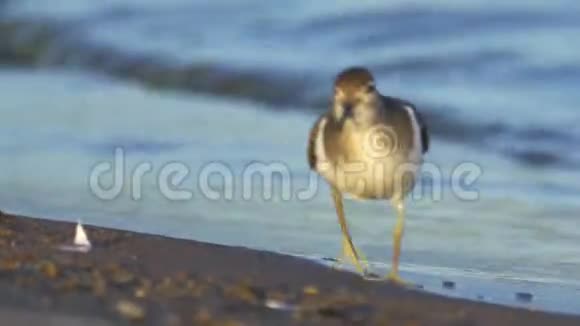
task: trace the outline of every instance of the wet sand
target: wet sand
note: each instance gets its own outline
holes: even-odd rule
[[[384,282],[365,281],[356,275],[331,269],[313,262],[293,257],[236,247],[231,247],[95,227],[86,227],[94,248],[87,254],[60,251],[58,246],[72,242],[74,224],[0,214],[0,315],[5,325],[125,325],[129,324],[160,325],[430,325],[580,325],[580,317],[552,314],[442,297],[416,289],[404,288]]]

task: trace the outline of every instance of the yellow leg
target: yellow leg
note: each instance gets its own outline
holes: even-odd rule
[[[360,256],[353,244],[348,228],[344,214],[344,210],[343,206],[342,195],[334,186],[332,189],[332,195],[336,211],[341,229],[343,238],[343,258],[350,258],[354,264],[358,272],[363,275],[365,274],[365,270],[362,265],[360,260]]]
[[[338,260],[338,264],[344,263],[349,261],[356,265],[356,259],[357,255],[364,270],[368,270],[368,262],[364,254],[353,245],[354,250],[352,250],[349,242],[346,236],[343,235],[341,256]]]
[[[395,201],[394,205],[397,212],[397,219],[395,227],[393,233],[393,248],[392,265],[391,270],[387,277],[388,280],[399,284],[406,283],[400,278],[399,273],[399,265],[401,249],[401,243],[404,232],[405,214],[405,208],[404,203],[401,199],[400,201]]]

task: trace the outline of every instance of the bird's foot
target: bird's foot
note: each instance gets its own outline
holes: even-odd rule
[[[372,272],[366,271],[362,276],[364,280],[368,281],[372,281],[379,282],[384,281],[384,278]]]
[[[348,256],[344,256],[339,258],[332,264],[332,268],[337,269],[343,269],[343,265],[352,264],[359,273],[364,276],[369,274],[369,265],[367,259],[358,261],[355,259]]]
[[[401,278],[397,272],[392,271],[387,275],[386,279],[387,281],[400,286],[404,286],[406,287],[411,285]]]
[[[360,274],[364,276],[368,274],[369,266],[368,260],[366,258],[361,252],[355,249],[351,251],[348,246],[343,246],[343,250],[340,259],[339,257],[332,267],[339,269],[344,264],[352,263],[356,269]]]

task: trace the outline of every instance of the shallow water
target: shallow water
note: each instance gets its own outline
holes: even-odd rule
[[[427,275],[442,268],[457,279],[502,280],[516,287],[533,281],[548,298],[538,299],[539,307],[580,313],[570,298],[580,298],[580,253],[578,249],[580,205],[579,115],[575,107],[580,98],[575,86],[580,79],[580,46],[575,40],[580,30],[580,5],[571,1],[539,2],[519,1],[503,2],[418,1],[411,7],[403,1],[380,5],[372,1],[340,1],[332,8],[304,1],[281,4],[252,1],[217,1],[210,5],[200,1],[60,1],[49,7],[34,1],[12,2],[2,14],[0,58],[5,65],[0,71],[2,127],[0,131],[0,206],[7,211],[72,220],[79,218],[88,223],[317,257],[335,257],[340,249],[339,233],[326,184],[320,181],[307,199],[296,198],[310,182],[304,151],[308,130],[325,103],[332,74],[347,64],[364,63],[377,72],[381,91],[411,99],[427,114],[435,136],[427,161],[441,168],[442,199],[424,198],[410,201],[402,269],[412,275]],[[347,212],[355,240],[371,261],[388,262],[393,213],[386,203],[347,202]],[[124,186],[116,199],[102,200],[91,190],[90,175],[101,162],[112,162],[117,147],[125,151]],[[290,174],[290,199],[280,192],[285,180],[279,180],[272,199],[265,199],[258,182],[244,182],[244,174],[255,162],[275,163]],[[452,192],[449,179],[454,168],[464,162],[476,163],[484,173],[472,187],[480,193],[477,201],[460,200]],[[158,175],[172,162],[181,162],[189,173],[180,187],[191,192],[192,199],[171,201],[162,193]],[[205,173],[226,168],[233,172],[233,199],[210,199],[213,192],[200,186]],[[141,198],[136,201],[132,173],[148,161],[151,170],[142,177]],[[214,175],[209,190],[225,186]],[[106,173],[100,181],[109,186],[113,177]],[[250,185],[250,198],[244,199],[244,185]]]

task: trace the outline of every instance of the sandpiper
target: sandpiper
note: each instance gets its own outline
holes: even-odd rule
[[[405,197],[413,188],[423,160],[423,156],[429,148],[429,137],[426,125],[414,106],[409,101],[382,95],[376,90],[374,78],[367,68],[361,67],[351,67],[339,73],[334,82],[334,93],[332,103],[328,111],[317,120],[310,132],[308,147],[308,159],[310,168],[316,171],[329,183],[343,238],[343,258],[350,258],[361,273],[366,276],[366,270],[363,265],[364,258],[354,245],[349,232],[343,209],[343,193],[357,199],[390,200],[398,214],[393,236],[393,246],[392,267],[387,279],[402,284],[398,271],[405,216]]]

